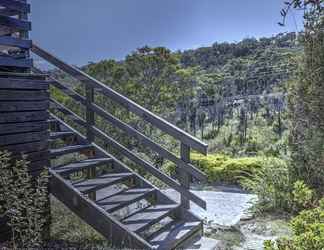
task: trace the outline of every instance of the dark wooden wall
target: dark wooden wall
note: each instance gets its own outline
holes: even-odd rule
[[[28,14],[30,11],[30,5],[26,3],[26,0],[0,0],[0,151],[8,150],[11,153],[13,158],[19,158],[24,154],[30,162],[29,171],[32,176],[37,177],[44,168],[49,166],[48,139],[49,139],[48,124],[48,115],[49,99],[48,84],[45,80],[45,76],[30,74],[33,62],[30,56],[30,49],[33,43],[28,38],[28,33],[31,28],[31,24],[28,20]],[[7,241],[10,237],[10,228],[6,225],[7,219],[0,216],[0,242]]]

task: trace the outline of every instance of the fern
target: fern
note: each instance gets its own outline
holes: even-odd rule
[[[48,171],[45,169],[35,181],[28,173],[28,166],[29,162],[24,159],[20,160],[11,160],[9,152],[0,152],[0,211],[2,216],[7,216],[9,219],[8,225],[12,228],[12,239],[11,243],[13,249],[22,248],[34,248],[42,246],[47,230],[44,230],[48,219],[46,215],[48,212]]]

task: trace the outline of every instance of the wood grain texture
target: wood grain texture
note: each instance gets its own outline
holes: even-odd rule
[[[49,100],[49,92],[45,90],[15,90],[9,89],[11,90],[1,90],[0,93],[0,101],[32,101]]]
[[[12,47],[16,47],[26,49],[30,49],[32,45],[32,41],[31,40],[27,40],[14,37],[10,36],[0,36],[0,45],[2,45]],[[1,15],[1,9],[0,11],[0,17]]]
[[[0,101],[0,112],[8,112],[27,111],[44,111],[48,110],[49,106],[49,101],[47,100],[43,101],[6,101],[4,102]],[[1,93],[1,89],[0,91]]]
[[[16,134],[2,135],[0,135],[0,146],[12,145],[17,144],[33,142],[47,140],[49,137],[49,132],[47,131],[44,131],[40,132],[33,132],[25,133],[19,134],[21,133]]]
[[[0,135],[18,133],[28,132],[32,132],[48,130],[48,122],[46,121],[38,121],[36,122],[32,122],[14,123],[4,124],[0,124]],[[1,104],[0,102],[0,106],[1,108]]]
[[[15,112],[5,113],[1,113],[0,118],[0,124],[3,123],[17,123],[21,122],[40,121],[44,121],[48,119],[49,115],[47,111],[33,111],[29,112]]]
[[[10,76],[6,77],[4,77],[0,75],[0,89],[4,89],[23,90],[48,90],[49,88],[49,82],[45,80],[26,79],[24,78],[11,78]]]
[[[19,11],[20,13],[23,12],[30,12],[30,5],[21,1],[13,0],[0,0],[0,6],[6,7],[7,8],[13,10]]]
[[[33,62],[33,60],[31,59],[17,59],[10,57],[4,56],[0,56],[0,66],[14,67],[21,68],[30,68],[32,66]]]
[[[0,25],[1,25],[15,29],[19,31],[30,31],[31,29],[31,23],[27,21],[20,20],[16,18],[3,15],[0,15]]]
[[[23,143],[21,144],[5,146],[0,146],[0,151],[2,151],[6,150],[14,154],[27,154],[31,152],[47,150],[48,146],[48,142],[46,141],[39,141],[37,142]]]

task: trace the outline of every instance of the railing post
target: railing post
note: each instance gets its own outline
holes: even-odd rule
[[[178,176],[179,174],[179,179],[181,186],[185,187],[184,188],[189,190],[190,186],[190,175],[186,172],[179,169]],[[181,143],[180,150],[181,158],[184,162],[189,163],[190,161],[190,147],[187,145],[183,143]],[[190,207],[190,201],[185,196],[181,195],[181,204],[183,209],[189,209]]]
[[[94,142],[94,135],[91,127],[95,125],[95,119],[93,110],[91,109],[91,105],[94,101],[94,89],[92,86],[88,85],[85,86],[86,96],[86,119],[87,125],[86,130],[87,128],[86,134],[87,140],[90,142]],[[94,168],[89,168],[87,172],[87,177],[90,179],[92,179],[96,177],[96,169]],[[96,192],[94,192],[89,194],[89,198],[93,200],[96,200]]]

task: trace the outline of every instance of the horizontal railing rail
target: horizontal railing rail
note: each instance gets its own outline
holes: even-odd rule
[[[32,52],[34,53],[63,71],[69,74],[78,80],[86,84],[90,84],[94,88],[99,88],[102,94],[104,94],[113,100],[125,107],[131,112],[132,112],[153,125],[187,145],[193,149],[203,154],[207,154],[208,145],[202,142],[196,138],[172,124],[139,105],[133,101],[120,94],[112,89],[106,85],[95,79],[73,66],[67,64],[62,61],[41,48],[34,44],[33,43]]]
[[[86,119],[81,117],[51,97],[51,107],[70,118],[79,125],[83,126],[87,131],[86,138],[93,143],[95,138],[97,138],[106,144],[113,147],[124,156],[143,168],[151,174],[181,194],[183,206],[189,208],[189,199],[206,210],[206,202],[188,190],[190,181],[190,176],[202,181],[206,181],[207,177],[202,171],[193,166],[190,162],[190,147],[204,154],[207,154],[207,145],[158,116],[147,110],[98,81],[89,76],[80,70],[63,62],[57,58],[33,44],[32,52],[44,59],[81,82],[86,85],[86,96],[81,95],[68,86],[51,76],[48,77],[48,82],[53,86],[61,91],[75,101],[85,106],[86,114]],[[94,91],[98,89],[100,93],[114,101],[158,128],[181,142],[181,156],[180,158],[171,152],[131,126],[117,118],[99,105],[94,102]],[[180,184],[166,174],[138,156],[130,150],[108,135],[96,126],[95,114],[117,128],[121,130],[164,158],[171,161],[177,165]],[[43,73],[36,68],[33,68],[34,73]]]

